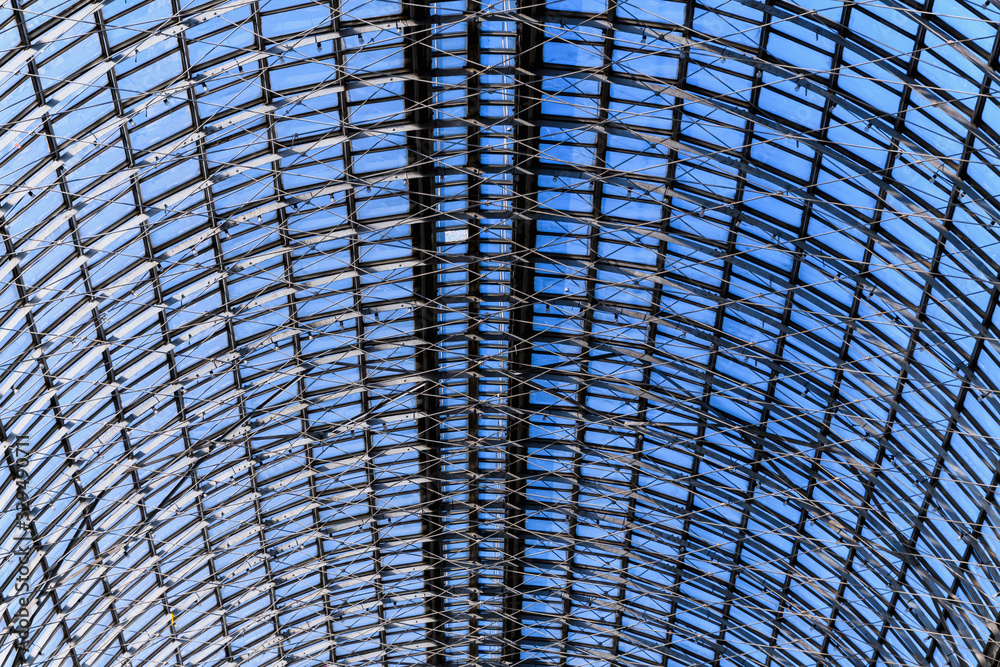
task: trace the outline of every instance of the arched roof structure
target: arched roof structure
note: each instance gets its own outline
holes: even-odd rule
[[[5,483],[0,488],[1,610],[6,627],[0,660],[55,667],[420,666],[450,667],[989,667],[997,661],[1000,332],[998,28],[996,0],[868,0],[798,4],[784,0],[207,0],[8,0],[0,6],[0,411]]]

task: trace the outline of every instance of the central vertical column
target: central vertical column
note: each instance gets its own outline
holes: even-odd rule
[[[523,606],[525,497],[527,460],[526,440],[530,430],[531,388],[527,378],[532,365],[533,312],[535,303],[534,260],[538,190],[537,170],[539,146],[539,129],[536,120],[540,111],[544,35],[535,17],[544,16],[544,4],[519,0],[517,9],[519,19],[516,50],[514,113],[514,174],[512,200],[513,239],[511,281],[511,381],[508,394],[509,411],[507,437],[505,551],[502,656],[505,665],[516,665],[521,661],[522,611]]]
[[[445,648],[443,604],[442,553],[443,528],[441,502],[441,467],[438,388],[440,383],[438,363],[438,314],[436,270],[434,147],[432,136],[433,112],[433,94],[431,84],[431,42],[434,29],[427,0],[406,3],[411,22],[403,31],[408,71],[412,73],[405,85],[405,97],[408,113],[417,128],[408,134],[409,165],[419,172],[419,177],[409,180],[411,243],[417,263],[413,270],[414,314],[414,330],[418,340],[415,363],[421,386],[416,398],[418,447],[421,484],[421,518],[423,539],[424,583],[427,649],[426,664],[435,666],[444,664]]]

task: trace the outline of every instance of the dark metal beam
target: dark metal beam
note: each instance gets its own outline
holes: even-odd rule
[[[539,5],[528,0],[518,0],[517,11],[529,19],[517,21],[513,114],[515,153],[511,209],[513,229],[513,260],[511,268],[510,368],[513,374],[508,386],[508,404],[513,415],[507,418],[505,493],[505,522],[503,592],[503,624],[501,648],[503,662],[510,667],[520,664],[522,624],[520,614],[523,603],[524,552],[525,490],[528,452],[525,443],[530,427],[529,419],[518,416],[530,411],[532,389],[522,375],[532,367],[534,307],[537,302],[532,254],[535,247],[535,219],[522,214],[537,207],[538,179],[536,173],[538,161],[539,127],[536,121],[540,113],[541,101],[539,74],[545,40],[541,27],[530,19],[539,15]]]
[[[437,216],[427,214],[436,210],[433,123],[434,94],[432,88],[432,45],[436,31],[430,27],[430,0],[408,3],[405,10],[412,23],[403,29],[406,62],[413,75],[404,83],[408,115],[421,129],[407,134],[410,164],[421,175],[409,182],[410,212],[420,220],[411,224],[411,241],[416,264],[413,269],[413,292],[417,303],[413,311],[415,333],[421,341],[416,350],[416,371],[424,377],[417,398],[417,422],[421,483],[421,503],[420,516],[424,538],[423,546],[425,607],[430,620],[427,624],[427,636],[430,646],[426,652],[426,663],[435,666],[444,665],[446,648],[444,601],[447,591],[444,584],[444,557],[442,545],[444,532],[441,498],[441,446],[438,390],[438,265],[436,259]]]

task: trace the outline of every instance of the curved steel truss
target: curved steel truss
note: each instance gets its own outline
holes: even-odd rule
[[[1000,356],[998,5],[964,0],[793,2],[746,0],[207,0],[8,0],[0,6],[0,430],[5,470],[0,495],[2,663],[77,667],[204,666],[760,667],[991,666],[998,660]]]

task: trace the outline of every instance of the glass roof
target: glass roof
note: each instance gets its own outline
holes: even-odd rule
[[[1000,658],[1000,446],[1000,100],[1000,2],[889,0],[548,0],[327,0],[10,0],[0,5],[0,432],[5,470],[0,492],[2,666],[535,667],[988,667]]]

